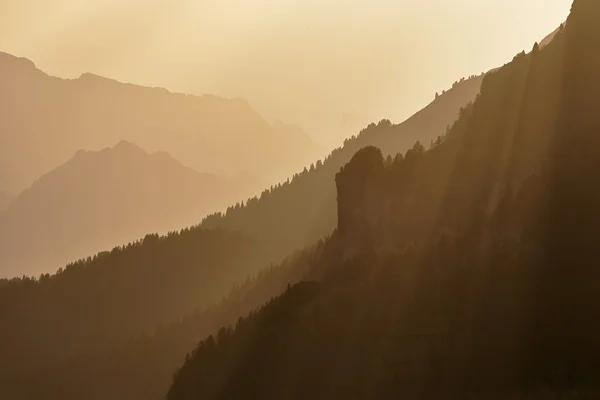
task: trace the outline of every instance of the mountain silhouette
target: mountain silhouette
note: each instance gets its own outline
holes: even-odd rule
[[[0,283],[0,298],[7,299],[0,322],[12,317],[4,334],[5,351],[16,348],[7,359],[18,360],[20,367],[5,375],[5,392],[48,398],[113,398],[134,399],[163,398],[172,375],[176,372],[170,398],[210,398],[215,392],[234,398],[309,398],[321,388],[328,394],[344,393],[350,398],[371,388],[365,369],[377,377],[387,361],[408,365],[402,354],[419,363],[420,347],[403,340],[403,335],[419,338],[446,320],[463,321],[455,312],[479,303],[473,292],[483,280],[478,274],[464,284],[470,290],[462,296],[463,271],[454,269],[463,262],[460,246],[433,252],[420,275],[415,254],[424,254],[434,226],[451,237],[462,230],[462,223],[471,219],[461,207],[496,185],[496,178],[477,181],[473,175],[481,171],[499,150],[490,136],[504,137],[521,107],[523,83],[533,56],[523,54],[510,64],[491,73],[459,80],[410,120],[397,125],[385,120],[372,124],[327,157],[256,197],[230,207],[224,215],[215,215],[179,235],[159,238],[152,236],[125,250],[118,250],[72,266],[58,275],[46,276],[35,282],[23,278]],[[136,281],[152,276],[181,278],[181,272],[170,274],[171,262],[183,269],[201,272],[213,266],[217,272],[223,256],[240,254],[227,264],[240,277],[287,255],[285,262],[269,267],[232,291],[223,302],[180,319],[187,312],[171,309],[155,318],[159,328],[148,331],[153,316],[145,314],[144,324],[131,324],[125,333],[113,321],[169,302],[165,285],[182,297],[201,290],[158,282],[150,289]],[[93,287],[100,274],[106,282],[119,281],[126,289],[119,299],[143,298],[136,306],[150,298],[147,293],[161,288],[163,296],[150,306],[109,312],[101,305],[112,295],[109,289],[88,298],[83,309],[98,313],[93,330],[110,329],[112,342],[98,346],[98,337],[75,329],[65,341],[52,321],[59,319],[70,327],[79,327],[85,316],[59,303],[61,290],[68,287],[73,298],[83,295],[76,288]],[[196,248],[207,243],[211,231],[224,233],[222,242],[204,265]],[[536,116],[557,111],[546,91],[528,100],[527,115],[539,99],[541,107]],[[228,245],[227,231],[240,231],[251,243],[249,254]],[[381,337],[381,351],[372,353],[379,358],[388,348],[385,340],[399,340],[398,351],[374,360],[363,358]],[[35,348],[23,337],[29,326],[45,327],[34,340]],[[295,373],[303,381],[294,386],[277,387],[277,382],[290,383]],[[144,273],[145,264],[166,257],[168,261],[152,263],[152,274]],[[220,295],[196,298],[200,307]],[[454,200],[442,208],[440,192]],[[117,272],[124,264],[130,268],[126,279]],[[471,191],[450,192],[452,184]],[[458,165],[456,156],[460,151],[466,163]],[[388,391],[393,375],[380,388]],[[226,279],[220,273],[212,272],[222,284]],[[398,325],[410,327],[409,332],[395,330]],[[535,88],[544,87],[545,78],[537,81]],[[184,358],[202,337],[207,338]],[[520,171],[532,171],[533,161]],[[15,304],[24,312],[15,317]],[[482,84],[486,91],[476,101]],[[522,295],[522,286],[510,287]],[[295,285],[300,280],[320,281]],[[332,238],[316,242],[334,231]],[[474,325],[456,324],[457,329]],[[549,49],[555,52],[561,41]],[[224,386],[232,391],[219,392]]]
[[[371,145],[379,147],[386,156],[393,157],[410,149],[417,140],[429,146],[439,139],[457,119],[465,107],[476,98],[485,74],[460,79],[420,111],[400,124],[394,124],[387,120],[369,124],[357,135],[347,139],[341,147],[336,149],[322,161],[318,161],[286,181],[266,190],[259,196],[250,199],[244,204],[238,204],[229,208],[223,213],[216,213],[206,218],[201,225],[206,228],[218,227],[225,229],[245,232],[260,240],[271,249],[276,261],[296,250],[327,235],[334,229],[336,222],[336,196],[335,187],[331,185],[336,173],[360,148]]]
[[[592,0],[575,0],[567,24],[544,49],[536,43],[530,53],[518,53],[513,61],[486,76],[476,101],[462,110],[461,116],[444,137],[427,151],[419,142],[409,151],[390,160],[377,147],[365,146],[336,174],[338,225],[325,246],[329,250],[314,261],[312,279],[293,285],[258,310],[205,338],[185,359],[167,396],[168,400],[257,398],[264,399],[348,398],[491,399],[596,399],[600,393],[598,281],[597,242],[600,232],[600,176],[600,118],[595,107],[600,97],[600,3]]]
[[[561,24],[561,26],[560,26],[541,40],[539,44],[541,46],[539,47],[544,47],[549,44],[562,29],[564,29],[564,25],[566,24]]]
[[[315,148],[311,140],[300,128],[281,124],[273,126],[266,121],[242,99],[226,99],[208,95],[201,97],[170,92],[161,88],[151,88],[122,83],[89,73],[82,74],[78,79],[61,79],[49,76],[35,67],[34,62],[0,52],[0,133],[3,145],[0,150],[0,188],[17,194],[44,173],[62,163],[79,149],[99,150],[122,140],[127,140],[138,144],[149,151],[165,151],[200,172],[209,172],[228,177],[241,173],[250,173],[261,180],[272,181],[284,179],[289,173],[302,167],[313,158]]]
[[[305,277],[304,268],[323,252],[323,247],[313,248],[312,244],[332,232],[336,225],[336,203],[335,174],[366,142],[389,143],[388,153],[404,152],[413,146],[415,138],[423,138],[424,142],[436,139],[459,117],[459,109],[475,99],[484,76],[461,80],[404,124],[394,125],[386,121],[369,126],[355,138],[348,139],[344,146],[289,181],[264,192],[260,197],[231,207],[227,215],[213,217],[179,235],[169,236],[157,241],[153,236],[133,246],[71,265],[57,275],[44,275],[35,283],[27,279],[0,280],[0,324],[12,327],[4,333],[4,359],[17,359],[19,367],[12,367],[3,377],[7,393],[23,393],[25,386],[32,390],[31,395],[59,399],[66,397],[106,398],[162,398],[168,388],[174,368],[180,365],[185,354],[203,336],[225,324],[229,324],[283,290],[288,282],[294,282]],[[268,268],[257,278],[234,290],[225,303],[190,317],[193,305],[201,308],[225,295],[226,282],[233,282],[291,254],[294,249],[311,246],[273,269]],[[80,329],[84,317],[74,309],[63,304],[63,300],[75,303],[102,316],[95,319],[98,331],[110,329],[111,335],[100,338]],[[238,236],[218,235],[218,246],[210,238],[213,229],[243,232],[252,245],[241,249]],[[122,294],[118,295],[97,282],[122,282]],[[24,343],[28,326],[45,327],[36,331],[40,334]],[[166,293],[151,298],[162,305],[158,314],[157,305],[149,306],[148,293]],[[102,152],[81,152],[74,158],[101,157]],[[128,319],[131,314],[140,315],[139,319],[125,326],[116,322]],[[212,290],[200,290],[202,286],[194,276],[211,278],[202,284],[211,286]],[[132,144],[122,143],[115,149],[103,150],[108,153],[129,149]],[[174,302],[163,296],[174,290],[182,302]],[[121,301],[128,304],[138,298],[130,307],[111,308],[110,304]],[[95,288],[91,298],[80,292],[80,288]],[[19,319],[8,319],[14,309],[22,309]],[[153,322],[164,326],[148,336]],[[69,332],[68,340],[61,340],[64,325]],[[64,322],[58,326],[47,322],[59,319]],[[124,264],[128,268],[125,276],[120,272]],[[139,155],[140,149],[134,147],[131,152]],[[138,338],[131,342],[125,342],[126,337]],[[39,344],[31,349],[31,340]],[[246,179],[242,174],[237,181]],[[173,321],[187,315],[179,322]]]
[[[0,217],[0,266],[0,274],[4,277],[53,271],[71,261],[142,237],[149,232],[168,232],[202,219],[207,213],[224,207],[238,198],[252,192],[241,182],[235,182],[210,174],[202,174],[184,166],[165,152],[150,154],[136,145],[122,140],[113,147],[96,152],[79,151],[66,163],[44,175],[15,199]]]
[[[150,237],[131,247],[111,252],[70,266],[59,274],[44,276],[35,283],[27,279],[16,279],[0,284],[0,301],[4,293],[5,303],[0,302],[0,323],[11,328],[4,333],[5,359],[17,359],[12,365],[19,364],[4,375],[4,383],[7,393],[24,393],[26,387],[30,397],[62,398],[67,397],[140,399],[161,398],[166,393],[174,370],[200,338],[237,319],[281,292],[288,283],[315,276],[307,271],[324,253],[323,245],[311,245],[335,229],[337,219],[335,177],[340,168],[366,143],[386,143],[388,153],[404,152],[412,147],[416,137],[426,141],[437,140],[459,116],[461,107],[465,106],[477,96],[483,75],[459,81],[406,123],[397,125],[384,121],[370,126],[336,150],[325,160],[294,176],[291,180],[264,192],[261,196],[231,207],[225,216],[216,215],[181,234],[160,239]],[[83,317],[76,310],[61,303],[66,290],[70,294],[66,298],[102,316],[94,320],[98,330],[109,330],[111,334],[100,338],[80,329]],[[224,302],[190,316],[193,298],[200,309],[226,293],[224,284],[256,272],[261,267],[268,267],[257,277],[234,289]],[[240,247],[238,236],[219,235],[218,244],[211,244],[208,250],[212,229],[242,232],[252,244],[250,249]],[[121,281],[123,294],[115,295],[102,284],[91,298],[78,291],[83,287],[96,288],[102,282]],[[148,300],[148,293],[159,292],[166,295],[174,290],[184,302],[174,302],[157,294],[152,306],[142,307]],[[19,340],[31,325],[46,327],[34,338]],[[130,314],[141,315],[136,321],[124,326],[116,325],[116,321],[127,319]],[[211,277],[205,282],[212,290],[200,290],[203,286],[189,276]],[[10,311],[21,307],[37,311],[23,311],[18,319],[10,319]],[[132,302],[130,307],[107,310],[117,301]],[[69,329],[68,341],[60,340],[63,325]],[[286,260],[273,269],[268,265],[291,254]],[[64,322],[59,327],[44,321],[58,319]],[[163,326],[155,331],[149,330],[152,321]],[[119,272],[124,264],[128,267],[126,277]],[[294,253],[295,249],[307,247],[304,251]],[[30,340],[39,345],[31,349]],[[124,337],[134,337],[133,341],[125,341]]]

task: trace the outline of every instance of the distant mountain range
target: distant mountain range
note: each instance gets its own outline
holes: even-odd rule
[[[150,154],[132,143],[121,141],[116,146],[96,152],[79,151],[69,161],[38,179],[32,186],[17,196],[0,217],[0,277],[54,271],[68,262],[139,238],[149,232],[165,232],[198,222],[209,212],[220,209],[239,198],[249,195],[251,189],[244,182],[228,180],[211,174],[202,174],[184,166],[165,152]]]
[[[282,179],[314,158],[315,145],[299,126],[280,123],[272,125],[266,121],[242,99],[225,99],[210,95],[198,96],[172,93],[163,88],[151,88],[122,83],[89,73],[72,80],[52,77],[37,69],[33,62],[0,52],[0,159],[0,188],[17,194],[42,174],[59,165],[79,149],[98,150],[122,140],[132,141],[151,151],[167,151],[176,158],[198,171],[215,173],[222,176],[231,176],[248,173],[263,179],[274,181]]]

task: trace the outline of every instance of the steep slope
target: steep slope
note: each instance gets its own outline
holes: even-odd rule
[[[292,287],[251,316],[199,343],[175,377],[168,400],[258,398],[314,399],[337,398],[501,399],[524,398],[549,399],[595,399],[600,395],[599,282],[597,239],[600,235],[599,186],[600,118],[595,109],[600,97],[600,4],[591,0],[575,0],[567,26],[543,51],[536,45],[530,55],[519,54],[511,63],[486,77],[479,98],[465,112],[443,140],[430,151],[416,145],[407,155],[388,162],[376,148],[361,149],[336,177],[338,193],[338,228],[329,243],[338,257],[322,270],[318,282],[305,282]]]
[[[60,387],[64,379],[71,380],[73,376],[63,376],[59,367],[69,360],[78,360],[90,354],[100,355],[95,360],[104,363],[109,355],[131,354],[121,350],[112,352],[132,338],[138,338],[151,333],[161,324],[169,325],[217,301],[230,290],[232,282],[241,282],[250,274],[254,274],[265,265],[264,250],[252,238],[236,233],[195,229],[172,233],[167,236],[149,235],[140,241],[99,254],[87,260],[71,264],[54,275],[42,275],[39,280],[25,278],[0,281],[0,323],[3,328],[0,332],[0,385],[3,395],[12,394],[10,398],[30,398],[18,395],[25,392],[20,382],[32,380],[40,370],[54,382],[44,393],[44,398],[72,398],[61,394],[61,390],[81,390],[80,386]],[[143,354],[134,353],[133,357],[121,359],[127,363],[138,362],[145,366]],[[103,376],[99,376],[107,390],[116,391]],[[113,365],[106,373],[120,367]],[[84,374],[81,379],[90,379]]]
[[[209,212],[222,208],[236,199],[251,192],[240,184],[209,174],[201,174],[181,164],[166,153],[149,154],[135,145],[123,141],[113,147],[97,152],[80,151],[69,161],[45,175],[17,197],[0,217],[0,276],[29,275],[52,271],[70,261],[140,238],[148,232],[167,232],[200,220]]]
[[[371,124],[356,136],[345,141],[343,147],[336,149],[323,161],[319,161],[287,181],[263,192],[260,197],[250,199],[245,203],[231,207],[224,213],[217,213],[206,218],[200,226],[207,227],[215,227],[246,232],[262,240],[280,258],[308,243],[312,243],[330,233],[336,225],[336,196],[335,189],[331,183],[339,169],[361,148],[368,145],[378,146],[387,155],[394,156],[411,148],[417,140],[428,146],[446,132],[447,128],[455,122],[464,106],[475,99],[479,91],[484,74],[455,82],[452,87],[419,112],[401,124],[395,125],[386,119],[376,124]]]
[[[271,126],[242,99],[229,100],[208,95],[201,97],[171,93],[164,89],[144,87],[121,83],[91,74],[83,74],[79,79],[65,80],[52,77],[37,69],[31,61],[0,53],[0,169],[0,189],[18,192],[27,187],[43,173],[57,166],[79,149],[98,150],[122,140],[132,141],[150,151],[165,151],[196,170],[226,176],[249,172],[269,181],[279,180],[305,165],[313,158],[314,145],[300,129],[283,125]]]
[[[563,29],[564,29],[564,24],[560,24],[562,25],[560,26],[555,30],[542,39],[539,44],[542,48],[549,44],[559,32]]]
[[[192,301],[176,304],[158,294],[145,311],[154,310],[156,304],[164,302],[164,313],[142,314],[145,319],[118,329],[116,321],[130,313],[139,314],[135,306],[149,301],[146,297],[151,291],[174,290],[181,298],[194,299],[199,308],[226,292],[219,285],[209,292],[202,289],[209,281],[199,281],[189,275],[206,276],[212,274],[210,280],[233,281],[237,277],[252,274],[270,261],[283,257],[297,247],[303,247],[330,233],[335,226],[336,212],[334,176],[343,162],[360,145],[352,138],[323,163],[264,195],[262,199],[249,201],[249,208],[233,207],[241,215],[248,215],[248,224],[242,226],[246,232],[254,231],[260,236],[249,255],[233,245],[226,250],[236,256],[237,264],[223,268],[219,253],[224,247],[210,244],[203,227],[192,228],[183,235],[170,236],[157,242],[151,237],[133,247],[71,266],[56,276],[43,276],[39,282],[19,279],[8,282],[0,280],[0,299],[4,294],[6,301],[4,311],[0,316],[1,325],[11,327],[3,333],[4,357],[13,365],[2,377],[5,392],[30,398],[62,399],[68,397],[127,399],[160,399],[166,393],[173,371],[183,360],[185,353],[204,335],[214,331],[218,326],[234,323],[238,316],[246,313],[278,293],[288,284],[313,275],[305,270],[327,261],[323,247],[309,248],[279,267],[267,270],[261,277],[245,286],[225,303],[212,311],[188,318],[132,342],[124,342],[123,337],[137,337],[152,327],[152,323],[166,323],[189,313]],[[435,101],[443,103],[427,108],[442,109],[456,107],[446,120],[439,120],[440,133],[424,132],[436,138],[457,116],[461,104],[470,100],[453,91],[473,82],[469,96],[474,97],[478,90],[480,78],[459,83]],[[406,131],[385,121],[376,126],[372,126],[359,135],[402,135]],[[128,294],[115,296],[117,300],[106,300],[110,292],[98,282],[120,282]],[[99,314],[90,330],[82,332],[83,315],[72,307]],[[112,333],[98,344],[98,337],[90,337],[90,332],[108,330]],[[154,289],[143,281],[151,276],[165,285]],[[413,145],[409,139],[396,141],[400,152]],[[119,302],[127,303],[136,298],[133,308],[112,308]],[[39,337],[29,337],[23,333],[35,325]],[[201,252],[214,246],[217,254],[210,257]],[[95,289],[89,298],[80,298],[98,285],[105,289]],[[257,203],[260,208],[260,214],[248,213]],[[123,275],[117,271],[125,266],[132,271]],[[63,324],[70,332],[62,342]],[[229,215],[223,220],[240,222]],[[32,339],[38,345],[29,347]],[[61,301],[74,305],[68,308]],[[217,265],[222,273],[214,272]],[[22,310],[17,317],[14,310]]]
[[[235,323],[240,316],[248,313],[283,291],[288,284],[310,276],[316,261],[321,259],[325,249],[324,243],[320,242],[290,257],[280,265],[263,269],[254,277],[235,287],[224,300],[208,307],[199,307],[194,313],[171,323],[160,324],[157,328],[140,335],[99,348],[88,345],[73,355],[63,354],[70,346],[65,342],[57,346],[62,356],[49,357],[45,363],[27,361],[22,369],[12,367],[7,369],[0,379],[4,394],[12,398],[61,400],[67,398],[97,400],[110,398],[116,400],[163,400],[171,382],[173,373],[183,361],[187,352],[197,344],[200,338],[218,330],[221,326]],[[33,353],[26,347],[27,339],[19,343],[23,352],[20,356],[35,357],[37,350]],[[176,289],[185,292],[194,284],[201,288],[203,283],[193,283]],[[201,293],[190,293],[200,301],[206,296]],[[78,332],[68,337],[72,340],[81,336]],[[63,317],[71,323],[72,319],[67,314]],[[231,251],[241,251],[238,247],[232,246]]]
[[[298,259],[293,259],[277,268],[268,270],[256,280],[244,286],[218,307],[158,330],[152,335],[124,343],[114,343],[98,351],[89,345],[72,357],[57,358],[49,356],[47,365],[32,364],[26,360],[21,371],[5,376],[5,393],[35,398],[42,395],[46,398],[88,398],[139,399],[162,398],[174,368],[183,360],[183,354],[203,335],[216,331],[218,326],[233,324],[238,316],[257,306],[278,292],[287,284],[303,279],[317,279],[330,274],[328,266],[337,266],[347,247],[339,243],[361,244],[353,238],[339,234],[337,239],[328,242],[327,249],[318,246],[316,251],[303,251]],[[252,223],[258,224],[252,228],[262,237],[260,243],[274,242],[269,255],[262,248],[259,252],[263,258],[273,259],[281,256],[290,248],[304,245],[330,232],[336,225],[336,194],[333,180],[341,165],[368,140],[351,139],[323,163],[295,177],[292,183],[286,183],[264,193],[261,199],[251,200],[249,205],[232,207],[229,215],[220,221],[232,221],[249,232]],[[419,115],[425,125],[435,115],[431,109],[448,110],[447,120],[441,119],[422,137],[424,144],[438,138],[460,113],[463,118],[455,125],[453,137],[460,138],[469,125],[472,107],[460,108],[476,96],[483,77],[456,82],[453,88],[439,97]],[[445,180],[452,171],[460,140],[436,144],[431,152],[424,153],[423,146],[416,146],[404,157],[396,157],[396,171],[422,170],[423,152],[428,158],[444,149],[443,162],[436,162],[437,168],[424,169],[430,173],[417,173],[417,177],[441,174],[435,182],[419,191],[419,198],[431,196],[431,200],[422,202],[425,211],[438,204],[437,192],[445,190]],[[411,132],[383,121],[366,129],[358,138],[374,137],[384,143],[395,143],[397,150],[403,152],[414,145],[409,136],[403,141],[402,134]],[[44,278],[41,283],[15,281],[10,284],[0,281],[0,286],[14,287],[15,293],[28,297],[23,288],[35,287],[50,298],[54,297],[53,279]],[[410,224],[396,216],[401,223],[395,225],[396,236],[392,244],[382,243],[389,248],[402,248],[411,236],[424,235],[424,229],[405,230]],[[395,188],[399,191],[409,191],[422,187],[412,171],[402,178],[405,183]],[[389,292],[400,293],[398,279],[409,288],[411,282],[403,275],[398,278],[382,274],[381,278],[390,282]],[[180,245],[177,254],[186,254],[201,243],[194,240],[183,241],[176,236],[172,240]],[[91,263],[84,271],[103,270],[115,264],[114,259],[104,258]],[[31,353],[23,342],[13,354],[16,358],[25,354],[33,357],[41,351],[37,348]],[[405,209],[403,216],[415,215],[412,221],[421,221],[424,215],[416,209]],[[350,183],[348,200],[350,205],[360,197],[360,191],[354,192]],[[324,193],[330,193],[331,204],[321,208],[318,204]],[[81,267],[76,266],[67,272],[72,285]],[[139,246],[141,252],[150,252],[152,240]],[[23,325],[47,326],[43,321],[33,319]],[[159,246],[158,254],[172,254],[167,247]],[[73,315],[67,311],[60,317],[73,322]],[[129,261],[128,265],[138,269],[140,260]],[[82,273],[81,286],[92,277]],[[176,258],[183,265],[188,263],[187,257]],[[340,319],[346,330],[345,314],[341,314]],[[170,264],[157,261],[156,268]],[[260,213],[249,213],[248,209],[258,210],[260,204]],[[193,227],[188,234],[202,232]],[[361,278],[361,268],[359,264],[356,277]],[[385,303],[382,309],[396,310]],[[341,207],[341,221],[347,215]],[[32,304],[30,310],[44,309]],[[352,306],[341,309],[353,313]],[[343,269],[340,276],[346,276],[348,269]],[[447,298],[439,297],[439,302],[447,302]],[[406,204],[420,204],[415,199]],[[98,321],[99,328],[108,322]],[[463,98],[460,88],[467,89]],[[20,296],[16,303],[21,304],[24,300]],[[57,352],[64,354],[65,349],[58,348]],[[75,319],[74,327],[82,322]],[[395,150],[391,148],[387,150],[391,155]],[[392,165],[391,158],[384,165]],[[291,200],[287,206],[284,200]]]

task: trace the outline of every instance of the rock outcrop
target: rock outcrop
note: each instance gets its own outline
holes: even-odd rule
[[[368,250],[373,250],[379,253],[390,247],[388,243],[390,239],[388,228],[390,200],[385,179],[386,175],[384,161],[381,151],[375,147],[369,146],[358,151],[348,164],[342,168],[336,177],[338,208],[338,223],[337,232],[342,242],[342,251],[344,259],[352,258],[361,253]]]

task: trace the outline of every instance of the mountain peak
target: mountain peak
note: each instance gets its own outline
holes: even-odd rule
[[[4,52],[0,52],[0,67],[5,67],[9,66],[18,67],[25,69],[37,69],[33,61],[26,58],[20,57],[15,56]]]
[[[76,152],[72,159],[73,160],[81,161],[90,160],[99,160],[108,157],[112,159],[122,159],[126,160],[137,159],[141,156],[148,156],[148,153],[144,149],[133,143],[125,140],[121,140],[115,145],[111,147],[107,147],[99,151],[93,150],[93,151],[81,149]]]
[[[81,74],[78,80],[86,82],[107,82],[118,83],[118,81],[98,75],[88,72],[86,72]]]
[[[134,143],[131,142],[126,140],[121,140],[111,149],[117,150],[138,151],[144,151],[143,149]]]
[[[563,23],[551,33],[546,36],[545,38],[540,41],[539,46],[542,48],[546,46],[554,40],[554,39],[559,32],[564,28],[565,24]]]
[[[144,158],[149,157],[149,153],[144,149],[132,142],[126,140],[122,140],[112,147],[105,148],[97,153],[101,157],[108,157],[114,160],[121,160],[129,162],[132,160],[139,160]]]

